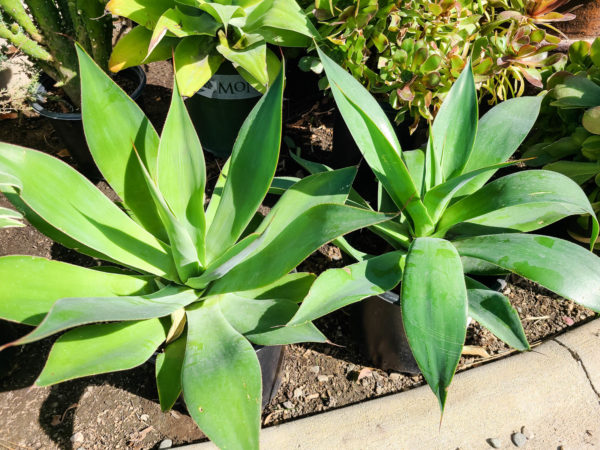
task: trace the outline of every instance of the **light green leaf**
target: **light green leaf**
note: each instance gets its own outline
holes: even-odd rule
[[[0,207],[0,228],[23,227],[26,225],[22,223],[23,217],[20,213],[9,208]]]
[[[181,383],[181,375],[186,346],[186,337],[185,335],[166,346],[164,351],[157,356],[155,372],[160,405],[162,411],[167,411],[171,409],[177,400],[181,393],[182,388]]]
[[[411,350],[426,380],[438,399],[442,411],[444,410],[448,389],[459,361],[466,334],[468,301],[461,261],[457,252],[450,242],[433,238],[416,238],[407,255],[401,287],[401,303],[403,323]]]
[[[151,123],[136,103],[78,46],[76,45],[82,81],[82,115],[86,140],[96,164],[105,178],[137,221],[147,230],[159,239],[166,241],[167,237],[140,170],[138,170],[133,149],[134,145],[152,176],[156,176],[157,156],[159,138]]]
[[[298,311],[287,325],[297,325],[314,320],[338,309],[361,300],[367,297],[380,294],[394,288],[400,281],[402,277],[402,262],[405,256],[405,252],[391,252],[339,269],[330,269],[324,272],[318,277]]]
[[[228,323],[221,312],[215,299],[208,299],[193,308],[188,308],[187,314],[188,332],[186,349],[182,372],[183,395],[190,414],[203,432],[220,448],[258,449],[262,391],[260,366],[255,352],[251,344]]]
[[[175,218],[183,225],[192,241],[200,261],[204,265],[205,241],[204,191],[206,182],[206,173],[204,157],[201,145],[192,122],[178,90],[177,82],[175,82],[171,104],[162,133],[159,147],[157,180],[159,189]]]
[[[477,132],[478,112],[477,97],[470,59],[466,66],[444,100],[433,124],[430,137],[433,141],[435,152],[435,157],[439,162],[443,175],[443,181],[447,180],[461,173],[470,157]]]
[[[209,287],[209,293],[214,294],[241,291],[257,288],[272,283],[291,270],[311,253],[322,245],[344,234],[357,229],[387,220],[395,216],[337,204],[322,204],[311,208],[299,216],[276,236],[265,244],[261,243],[255,251],[246,259]],[[262,270],[255,270],[258,266]],[[269,233],[267,227],[265,234]]]
[[[61,336],[55,343],[48,357],[45,367],[35,383],[38,386],[47,386],[73,379],[93,375],[130,369],[139,366],[148,360],[166,337],[165,329],[159,319],[143,320],[145,321],[89,325],[69,331]]]
[[[557,100],[551,103],[554,106],[565,108],[586,108],[600,105],[600,87],[595,83],[584,75],[568,77],[562,84],[556,86],[553,90],[554,95]]]
[[[154,29],[159,18],[166,10],[173,7],[175,3],[174,0],[110,0],[105,8],[114,15],[128,18],[150,30]]]
[[[285,275],[273,283],[257,289],[238,292],[237,294],[243,297],[260,300],[265,299],[272,299],[289,300],[298,303],[303,300],[308,293],[316,277],[315,274],[303,272],[293,272]]]
[[[549,171],[536,170],[518,172],[495,180],[474,193],[450,206],[440,221],[438,229],[441,235],[453,225],[466,221],[486,226],[524,231],[532,231],[548,225],[569,215],[590,214],[593,218],[593,242],[598,234],[598,223],[593,209],[586,195],[576,183],[561,174]]]
[[[152,35],[151,31],[142,26],[136,26],[119,40],[112,51],[109,62],[109,69],[113,72],[118,72],[127,68],[137,66],[146,63],[165,60],[171,58],[179,40],[175,38],[166,36],[155,47],[152,52],[148,55],[148,50]]]
[[[488,167],[508,160],[522,143],[531,130],[538,116],[544,96],[524,97],[507,100],[498,104],[483,116],[479,122],[477,134],[473,148],[463,172],[467,173],[484,167]],[[484,185],[495,172],[484,172],[463,186],[456,196],[467,195],[476,191]]]
[[[420,198],[420,186],[418,190],[402,158],[400,145],[393,129],[387,117],[376,101],[362,85],[317,47],[322,62],[330,84],[337,105],[355,141],[377,178],[381,182],[400,210],[406,210],[414,220],[417,235],[428,233],[432,230],[433,225]]]
[[[182,96],[193,96],[215,74],[223,61],[223,58],[215,49],[214,39],[206,36],[191,36],[182,39],[176,47],[174,61],[177,83]]]
[[[552,237],[529,234],[497,234],[456,240],[453,243],[461,255],[477,258],[501,267],[542,285],[546,288],[564,297],[574,301],[595,311],[600,313],[600,259],[591,252],[575,244]]]
[[[581,185],[593,178],[600,172],[600,164],[597,162],[564,161],[563,161],[559,161],[548,164],[543,167],[544,170],[552,171],[560,173],[570,178],[578,184]]]
[[[9,345],[21,345],[39,340],[61,331],[78,326],[98,322],[141,320],[167,316],[178,309],[184,307],[197,300],[198,296],[193,290],[182,286],[170,285],[155,293],[141,296],[97,297],[62,298],[56,301],[38,327],[28,334]]]
[[[219,45],[216,46],[216,50],[226,59],[233,63],[234,67],[241,67],[253,77],[262,87],[261,92],[265,90],[269,84],[269,76],[267,68],[267,49],[265,41],[259,41],[240,49],[232,48],[224,37],[222,38]]]
[[[255,106],[243,124],[233,148],[226,180],[214,216],[207,233],[206,248],[206,257],[208,262],[212,261],[235,243],[242,234],[267,193],[277,165],[281,137],[283,86],[283,71],[277,80]]]
[[[296,301],[275,298],[267,299],[256,299],[242,296],[241,293],[231,293],[222,295],[219,301],[220,308],[227,321],[240,333],[256,345],[285,345],[304,342],[315,342],[324,343],[328,339],[311,323],[305,323],[294,326],[285,326],[298,310],[298,306]]]
[[[529,350],[530,348],[517,311],[512,307],[508,298],[498,292],[490,290],[484,285],[470,278],[466,277],[467,292],[469,305],[469,315],[478,322],[489,330],[497,337],[512,347],[522,351]]]
[[[127,266],[157,275],[171,277],[175,272],[168,247],[138,225],[113,203],[82,175],[63,162],[44,153],[7,144],[0,143],[0,169],[11,174],[19,179],[22,189],[18,194],[22,201],[52,226],[76,241]],[[52,186],[53,196],[47,196],[48,186]]]
[[[83,297],[87,296],[102,297],[108,297],[149,294],[153,289],[153,283],[150,277],[123,275],[99,271],[38,257],[14,255],[0,258],[0,286],[14,286],[10,289],[6,288],[0,291],[0,318],[30,325],[38,325],[48,311],[57,300],[66,297]],[[32,274],[36,274],[32,282]]]

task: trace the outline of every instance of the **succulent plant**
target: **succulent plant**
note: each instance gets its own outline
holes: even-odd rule
[[[541,28],[538,17],[530,18],[526,5],[511,5],[519,1],[463,0],[456,2],[448,0],[435,1],[424,0],[351,2],[344,0],[328,2],[317,0],[314,5],[306,1],[301,6],[312,10],[312,16],[319,25],[319,33],[326,38],[321,44],[335,60],[347,69],[373,93],[388,100],[391,106],[398,111],[395,121],[400,122],[409,115],[414,119],[411,128],[416,128],[421,117],[432,120],[453,83],[471,57],[480,101],[485,98],[492,104],[524,94],[527,82],[541,89],[543,71],[564,61],[562,54],[548,55],[550,51],[556,49],[560,38]],[[318,71],[321,67],[313,62],[314,56],[305,57],[304,65]],[[538,14],[544,8],[531,10]]]

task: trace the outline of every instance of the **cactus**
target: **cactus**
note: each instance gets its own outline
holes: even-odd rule
[[[56,81],[56,86],[61,87],[74,105],[80,106],[80,91],[77,60],[74,44],[77,40],[103,69],[107,71],[108,59],[111,50],[112,26],[111,16],[105,14],[106,0],[0,0],[0,37],[5,39],[31,58],[37,66]]]

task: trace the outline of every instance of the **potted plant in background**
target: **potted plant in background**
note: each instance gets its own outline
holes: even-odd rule
[[[111,16],[106,14],[104,8],[106,2],[101,0],[87,0],[75,2],[60,1],[18,0],[1,0],[0,5],[0,38],[5,39],[25,54],[46,75],[42,77],[33,107],[41,115],[48,118],[73,157],[81,171],[92,177],[97,176],[97,171],[86,147],[81,123],[80,104],[80,82],[74,43],[76,39],[103,69],[107,70],[112,45],[113,25]],[[132,68],[125,76],[133,82],[135,87],[131,94],[135,99],[139,96],[145,83],[145,73],[139,68]],[[61,98],[51,94],[57,104],[55,109],[49,109],[46,105],[47,92],[54,88],[60,88],[66,97]]]
[[[402,151],[388,118],[364,87],[318,48],[321,60],[337,104],[363,155],[382,186],[378,209],[382,211],[400,211],[401,215],[371,227],[396,250],[377,256],[356,251],[342,241],[342,248],[360,261],[343,269],[330,269],[318,277],[289,326],[304,324],[336,309],[390,289],[400,282],[400,293],[395,303],[388,305],[387,314],[398,314],[416,362],[443,409],[449,385],[456,369],[466,336],[467,318],[471,316],[508,344],[523,351],[529,348],[518,315],[504,296],[475,280],[472,276],[512,272],[536,282],[558,294],[600,312],[600,258],[580,246],[557,238],[528,233],[569,215],[588,214],[592,217],[591,240],[598,237],[598,223],[588,199],[576,183],[560,173],[540,170],[521,171],[487,182],[498,170],[515,162],[506,162],[530,130],[537,116],[542,97],[524,97],[503,102],[492,109],[479,121],[475,83],[470,63],[463,71],[439,111],[431,129],[426,151]],[[353,193],[348,203],[370,207],[360,197]]]
[[[221,157],[229,156],[235,139],[242,123],[260,96],[273,81],[282,63],[267,44],[288,47],[307,47],[315,30],[294,0],[268,0],[244,1],[228,4],[191,0],[181,1],[169,0],[156,3],[127,0],[111,0],[106,7],[111,13],[129,18],[138,24],[116,44],[110,60],[110,70],[117,71],[140,64],[153,50],[164,59],[170,58],[174,50],[175,73],[182,95],[190,97],[186,103],[205,149]]]
[[[547,80],[546,87],[551,90],[543,104],[542,111],[535,130],[525,143],[523,156],[530,167],[541,167],[564,174],[582,186],[588,196],[596,214],[600,209],[600,124],[600,37],[591,44],[585,41],[574,42],[569,49],[569,61],[564,71],[557,72]],[[589,243],[591,222],[587,216],[570,221],[568,231],[571,236],[582,242]]]
[[[137,105],[79,48],[82,89],[82,108],[86,137],[101,172],[122,200],[122,210],[72,168],[47,154],[7,144],[0,144],[0,186],[11,202],[42,232],[66,246],[125,268],[90,269],[30,256],[0,257],[0,278],[6,288],[0,292],[0,317],[12,321],[38,326],[32,332],[8,345],[25,344],[68,329],[53,346],[37,385],[49,385],[78,377],[132,368],[145,362],[159,347],[164,350],[157,360],[157,382],[161,406],[168,410],[182,391],[191,415],[208,437],[221,447],[257,448],[260,423],[261,383],[259,362],[252,344],[275,345],[304,341],[326,342],[326,338],[311,324],[286,327],[315,277],[306,273],[289,274],[294,267],[320,246],[344,233],[388,219],[393,215],[345,205],[355,171],[354,167],[308,177],[291,186],[265,218],[256,213],[270,186],[277,163],[281,137],[283,78],[282,70],[245,122],[206,209],[204,204],[205,174],[202,149],[175,83],[173,100],[160,138]],[[46,193],[47,185],[54,187],[52,199]]]

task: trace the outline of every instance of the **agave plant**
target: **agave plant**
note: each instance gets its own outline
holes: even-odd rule
[[[304,258],[325,243],[349,231],[388,219],[389,215],[344,205],[356,170],[352,168],[311,176],[291,186],[265,218],[256,212],[269,188],[277,165],[281,133],[283,82],[282,72],[249,115],[205,209],[206,177],[202,149],[176,86],[161,138],[135,103],[79,48],[82,88],[82,111],[87,141],[100,170],[122,201],[120,208],[75,170],[47,154],[7,144],[0,144],[0,185],[4,193],[35,227],[59,243],[119,267],[85,268],[29,256],[0,257],[0,318],[37,327],[10,345],[26,344],[65,330],[55,343],[36,385],[46,386],[79,377],[131,368],[146,362],[158,348],[156,377],[161,407],[168,411],[182,392],[192,418],[219,447],[258,449],[261,400],[261,370],[252,344],[275,345],[304,341],[326,342],[325,338],[312,324],[286,327],[315,277],[307,273],[290,273]]]
[[[560,54],[548,55],[550,51],[556,49],[560,39],[542,29],[533,21],[522,20],[522,15],[510,4],[488,1],[447,1],[409,0],[400,4],[394,1],[357,3],[340,0],[336,2],[316,2],[312,14],[319,27],[320,34],[328,39],[319,44],[330,53],[332,58],[346,68],[370,91],[388,101],[397,112],[395,121],[399,122],[410,115],[414,119],[412,129],[416,127],[421,117],[431,121],[470,57],[481,99],[487,97],[490,104],[522,95],[528,82],[541,88],[542,73],[561,63],[564,59]],[[304,65],[320,70],[321,66],[311,61],[316,56],[309,56]],[[312,9],[307,1],[302,6]]]
[[[314,35],[314,29],[294,0],[243,0],[230,2],[194,0],[110,0],[106,8],[114,14],[129,18],[138,24],[117,43],[110,60],[110,69],[115,72],[145,62],[164,60],[170,58],[174,51],[176,75],[182,95],[191,96],[207,82],[224,61],[229,61],[252,86],[264,93],[279,71],[280,63],[276,55],[268,48],[267,44],[291,47],[306,47]]]
[[[520,350],[528,350],[529,346],[517,313],[507,298],[472,278],[477,275],[513,272],[596,311],[600,311],[600,258],[576,244],[552,237],[528,233],[570,215],[587,214],[592,217],[591,237],[593,242],[599,234],[598,222],[588,199],[576,183],[560,173],[540,170],[521,171],[489,181],[498,170],[513,163],[507,161],[527,135],[535,122],[543,97],[524,97],[500,103],[479,120],[474,77],[470,65],[465,68],[445,100],[431,128],[427,150],[403,151],[384,112],[359,82],[318,49],[338,107],[366,161],[382,187],[378,208],[383,211],[401,211],[400,215],[370,228],[395,248],[393,252],[375,255],[359,252],[343,240],[337,242],[360,262],[343,269],[329,269],[316,280],[295,316],[287,325],[304,324],[338,308],[392,288],[400,282],[400,302],[403,323],[411,350],[427,382],[444,408],[450,383],[462,352],[469,315],[506,343]],[[348,203],[371,208],[353,191]],[[314,172],[328,169],[304,161],[305,166]]]

